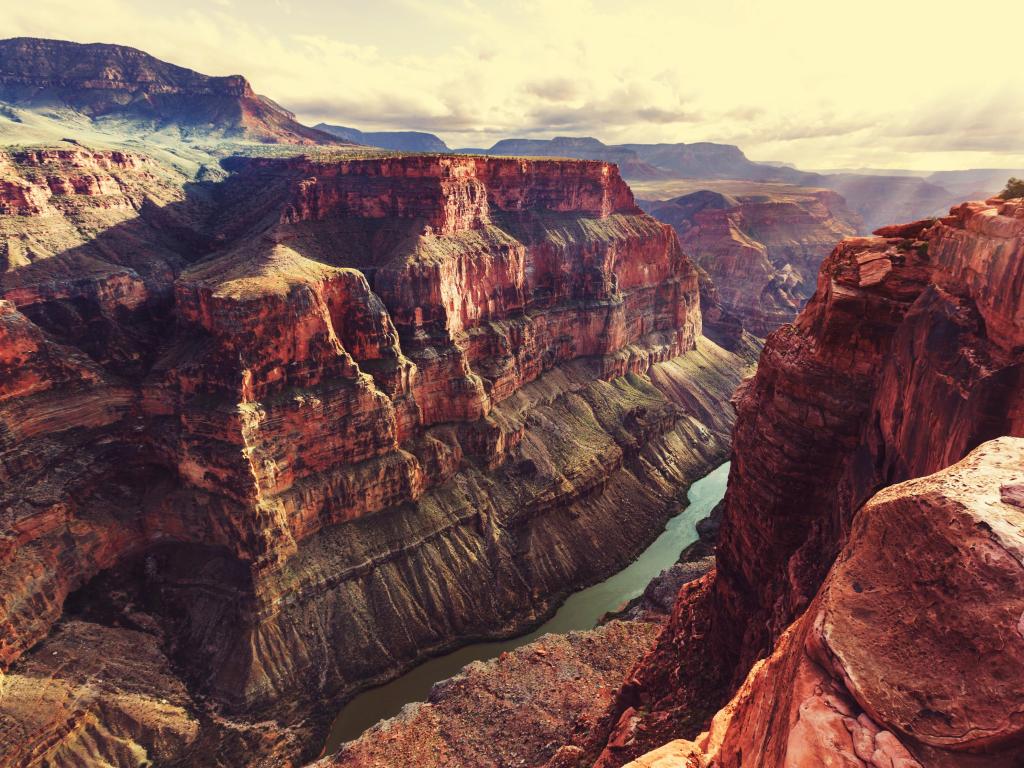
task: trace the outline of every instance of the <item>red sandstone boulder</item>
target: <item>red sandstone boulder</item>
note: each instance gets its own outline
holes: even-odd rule
[[[693,742],[677,742],[629,766],[747,768],[842,766],[870,768],[940,768],[1011,767],[1019,764],[1024,726],[1021,697],[1024,676],[1024,638],[1019,625],[1024,609],[1024,507],[1005,501],[1001,492],[1024,479],[1024,439],[1002,438],[984,444],[959,463],[936,474],[893,486],[877,494],[857,513],[849,539],[809,610],[783,635],[771,657],[756,664],[731,702],[714,719],[710,731]]]

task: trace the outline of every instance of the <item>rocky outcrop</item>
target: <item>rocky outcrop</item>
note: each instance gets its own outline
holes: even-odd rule
[[[667,201],[647,204],[648,210],[657,218],[670,224],[676,229],[685,250],[709,276],[723,312],[740,318],[745,328],[755,335],[764,336],[782,324],[792,321],[814,290],[815,278],[822,261],[838,240],[856,233],[860,226],[859,217],[849,211],[840,195],[826,191],[808,192],[784,191],[770,195],[733,197],[719,192],[700,191]]]
[[[630,708],[646,711],[602,758],[601,765],[615,765],[675,736],[695,733],[758,659],[771,653],[790,624],[810,607],[834,559],[849,536],[853,512],[880,488],[949,467],[982,442],[1003,435],[1024,435],[1021,285],[1024,280],[1024,205],[1018,200],[958,205],[947,218],[881,230],[878,237],[847,240],[823,263],[817,293],[796,322],[770,335],[755,378],[740,390],[729,486],[714,576],[683,589],[670,624],[654,652],[636,668],[610,719],[624,728]]]
[[[652,645],[659,625],[645,622],[612,622],[594,630],[563,635],[552,634],[488,662],[473,662],[456,676],[434,686],[427,702],[407,705],[399,716],[374,726],[360,738],[344,745],[340,751],[316,764],[320,768],[390,768],[397,765],[414,765],[424,768],[446,768],[450,766],[532,766],[555,765],[581,752],[580,747],[604,710],[629,667],[629,658],[644,654]],[[566,726],[571,727],[577,743],[564,744]]]
[[[14,156],[11,175],[33,194],[12,194],[5,232],[49,232],[34,258],[9,262],[0,279],[0,365],[7,371],[0,396],[1,661],[12,675],[39,661],[50,628],[78,620],[67,604],[88,606],[87,623],[153,635],[190,694],[199,736],[176,720],[174,748],[195,764],[238,764],[224,743],[245,743],[252,762],[315,752],[334,703],[455,644],[519,632],[548,616],[567,593],[620,567],[647,544],[679,502],[680,491],[725,454],[731,416],[723,406],[750,361],[701,338],[697,278],[670,228],[642,214],[613,167],[601,163],[433,157],[234,159],[226,182],[188,187],[141,159],[78,151],[45,157],[45,188],[30,161]],[[100,736],[153,759],[157,749],[144,723],[135,730],[109,730]],[[30,745],[50,755],[84,749],[60,728],[45,726],[46,744]],[[160,206],[133,194],[141,172],[162,181]],[[58,181],[79,174],[80,162],[106,191]],[[104,219],[92,203],[112,196],[116,218]],[[64,719],[56,710],[38,714],[41,723]],[[116,592],[133,607],[109,608]],[[122,625],[125,612],[152,617]],[[11,703],[13,722],[28,717]]]
[[[0,40],[0,100],[26,108],[70,108],[88,120],[131,121],[150,130],[164,130],[170,126],[178,128],[184,136],[201,136],[289,144],[331,144],[344,142],[327,133],[301,125],[294,115],[265,97],[257,95],[243,76],[210,77],[160,60],[132,47],[104,44],[82,44],[66,41],[24,37]]]
[[[1019,625],[1024,603],[1024,495],[1024,439],[1000,438],[977,447],[964,460],[936,474],[898,484],[878,493],[856,514],[850,536],[817,595],[803,615],[781,637],[771,656],[755,664],[738,692],[696,742],[675,741],[628,765],[673,768],[847,765],[868,768],[964,768],[1018,766],[1022,750],[1021,695],[1024,641]]]
[[[138,765],[148,759],[167,765],[181,758],[198,738],[200,724],[191,711],[192,702],[184,685],[174,674],[155,637],[149,633],[116,629],[80,621],[69,621],[43,643],[39,650],[4,678],[0,724],[4,765],[40,765],[45,759],[56,765]]]

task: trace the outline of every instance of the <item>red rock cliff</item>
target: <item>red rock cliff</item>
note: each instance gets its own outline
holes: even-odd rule
[[[732,467],[715,577],[681,594],[672,627],[626,688],[614,717],[619,720],[617,747],[607,750],[603,764],[614,764],[673,733],[693,732],[714,709],[715,693],[737,686],[755,661],[772,650],[793,620],[806,611],[849,533],[853,512],[880,487],[940,470],[957,461],[982,442],[1001,435],[1024,435],[1024,292],[1024,203],[995,201],[960,205],[943,219],[881,230],[878,237],[844,241],[823,264],[816,294],[796,322],[770,335],[755,378],[739,392]],[[653,712],[631,720],[641,705]]]
[[[282,552],[319,527],[414,499],[457,469],[464,446],[422,442],[423,430],[437,423],[475,422],[546,370],[576,358],[591,358],[604,379],[645,371],[692,348],[700,329],[695,276],[670,230],[642,215],[612,167],[598,163],[418,157],[336,163],[253,161],[245,165],[237,183],[279,188],[284,205],[275,224],[186,272],[175,284],[181,338],[210,337],[200,355],[169,371],[153,396],[184,415],[179,471],[196,485],[264,508],[279,527],[271,545]],[[522,436],[485,423],[469,430],[486,465],[497,467]],[[217,449],[210,455],[211,395],[238,407],[215,426]]]
[[[1024,483],[1024,439],[1000,438],[975,449],[964,460],[936,474],[898,484],[878,493],[856,514],[849,538],[809,609],[784,632],[771,656],[755,664],[738,692],[696,742],[677,740],[634,762],[629,768],[765,768],[784,765],[799,768],[833,765],[904,768],[1011,768],[1024,755],[1021,698],[1024,640],[1019,624],[1024,605]]]

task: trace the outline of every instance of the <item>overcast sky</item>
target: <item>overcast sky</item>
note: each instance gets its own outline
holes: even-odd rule
[[[161,58],[209,74],[245,74],[257,90],[296,112],[305,123],[325,121],[366,129],[420,129],[437,133],[452,146],[489,146],[498,138],[518,136],[591,135],[608,142],[713,141],[739,144],[752,159],[788,161],[805,168],[860,167],[918,168],[1024,167],[1024,1],[967,3],[962,0],[861,0],[849,3],[826,0],[568,0],[564,1],[384,0],[303,2],[287,0],[0,0],[0,37],[24,35],[135,45]]]

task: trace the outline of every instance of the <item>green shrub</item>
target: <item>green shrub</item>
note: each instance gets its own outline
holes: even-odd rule
[[[1016,198],[1024,198],[1024,179],[1018,179],[1012,176],[1008,181],[1005,189],[998,196],[1005,200]]]

